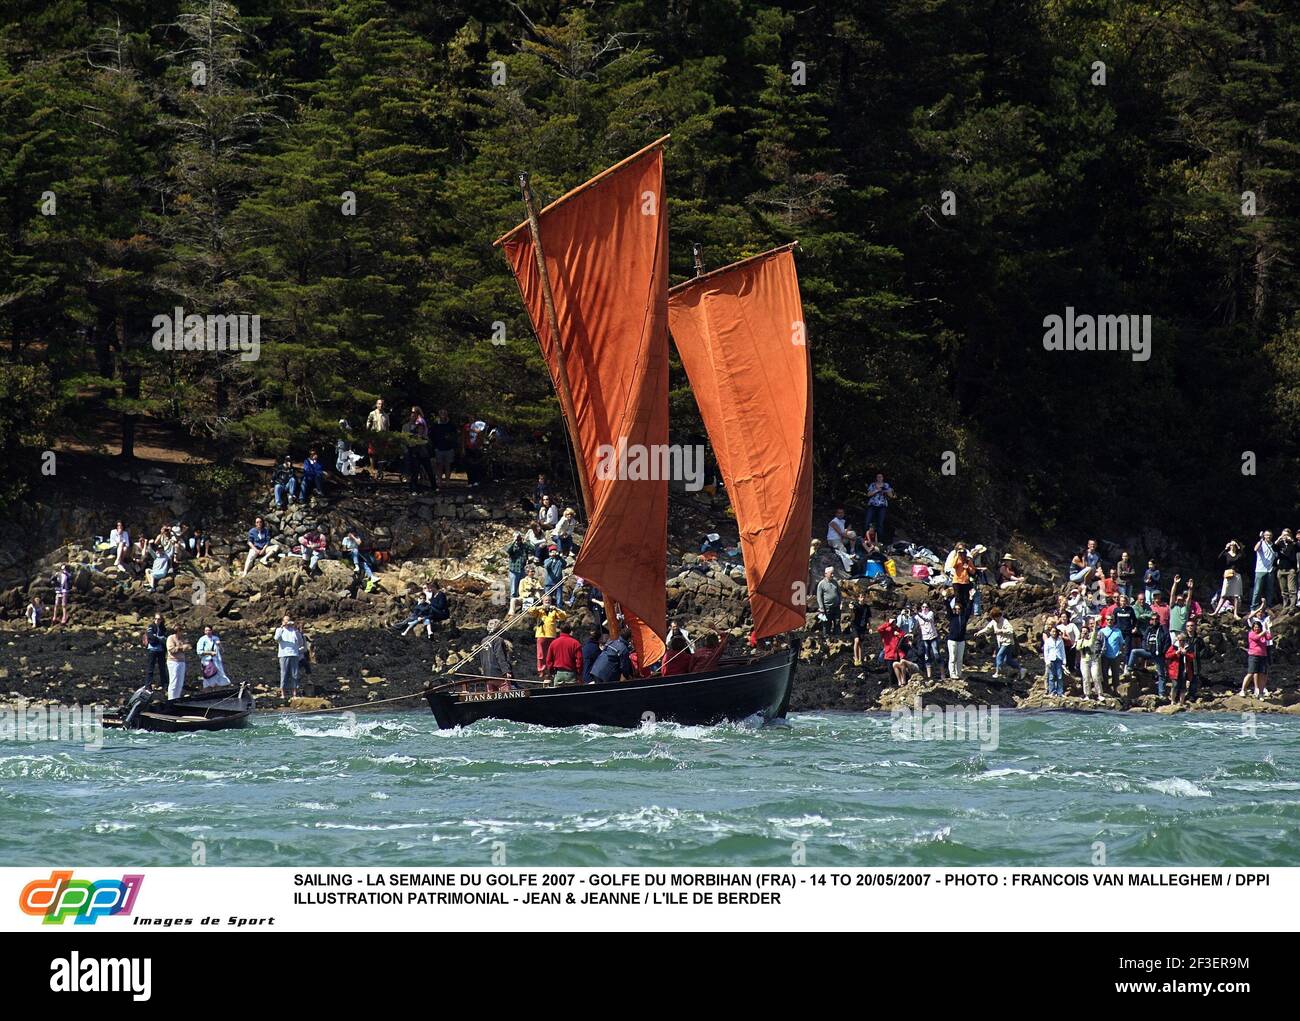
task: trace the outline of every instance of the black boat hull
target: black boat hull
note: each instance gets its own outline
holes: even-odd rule
[[[635,729],[645,722],[673,722],[686,725],[710,725],[759,715],[769,720],[785,717],[798,658],[797,646],[764,657],[697,674],[642,678],[621,682],[544,688],[516,689],[502,693],[431,691],[424,695],[441,729],[450,729],[488,718],[553,727],[565,727],[592,724]]]
[[[195,695],[150,703],[128,721],[127,710],[112,715],[106,714],[104,721],[106,726],[166,733],[202,732],[241,728],[248,725],[255,708],[254,698],[245,686],[237,690],[233,688],[212,689]]]

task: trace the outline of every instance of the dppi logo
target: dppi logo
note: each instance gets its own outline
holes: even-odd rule
[[[120,880],[109,879],[92,881],[72,879],[73,871],[52,871],[50,878],[34,880],[24,887],[19,898],[19,906],[25,914],[44,917],[44,924],[61,924],[71,915],[79,925],[94,924],[100,917],[112,915],[130,915],[144,877],[140,875],[123,875]]]

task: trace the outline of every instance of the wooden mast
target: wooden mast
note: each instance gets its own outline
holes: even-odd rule
[[[549,274],[545,261],[540,232],[539,217],[530,187],[528,174],[524,172],[519,175],[521,192],[525,207],[541,288],[548,329],[551,335],[556,367],[556,385],[563,415],[577,465],[577,473],[585,519],[589,525],[594,510],[577,425],[577,420]],[[619,629],[615,614],[606,606],[606,628],[611,637],[618,637]]]

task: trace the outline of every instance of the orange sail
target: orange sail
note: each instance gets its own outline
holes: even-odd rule
[[[811,430],[812,418],[811,374],[797,277],[790,245],[700,277],[672,289],[669,296],[670,327],[718,461],[739,526],[756,639],[768,637],[804,626],[812,500]]]
[[[640,664],[647,665],[661,657],[666,626],[667,478],[646,477],[640,466],[657,463],[656,452],[668,449],[667,365],[667,230],[661,142],[657,142],[544,208],[538,216],[540,244],[551,287],[558,337],[550,330],[542,282],[527,221],[500,239],[558,390],[567,376],[574,420],[569,424],[589,500],[587,530],[573,571],[603,591],[609,612],[617,602],[631,627]]]

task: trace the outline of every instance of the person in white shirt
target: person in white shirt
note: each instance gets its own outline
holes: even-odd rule
[[[115,567],[121,570],[125,569],[124,561],[130,557],[131,551],[131,539],[130,534],[121,521],[118,521],[115,528],[111,530],[108,541],[111,549],[115,554]]]
[[[280,671],[280,685],[282,697],[291,698],[298,688],[300,660],[305,644],[302,633],[292,619],[287,613],[282,619],[282,624],[274,633],[274,638],[277,643],[277,653]]]
[[[167,663],[169,680],[168,691],[168,699],[180,698],[183,693],[186,665],[185,655],[191,648],[176,631],[167,637],[166,647]]]
[[[1043,657],[1046,667],[1047,692],[1052,695],[1064,695],[1064,674],[1066,654],[1064,641],[1056,625],[1052,625],[1043,635]]]
[[[829,521],[826,537],[826,543],[838,551],[843,551],[845,541],[847,537],[847,528],[845,510],[841,508],[836,508],[833,518]]]
[[[558,506],[552,502],[548,495],[543,495],[537,513],[539,523],[546,529],[553,530],[559,522],[560,514]]]
[[[195,650],[199,659],[203,688],[227,686],[232,683],[225,672],[220,638],[209,624],[204,630],[204,634],[197,641]]]
[[[990,612],[990,620],[975,634],[980,635],[992,632],[996,641],[994,677],[1000,677],[1002,668],[1009,665],[1013,669],[1017,670],[1020,677],[1024,676],[1025,670],[1019,663],[1016,657],[1016,639],[1014,626],[1000,608],[995,607]]]
[[[573,508],[566,508],[558,520],[552,532],[552,536],[561,554],[565,556],[571,555],[573,551],[573,538],[576,525],[576,513]]]

